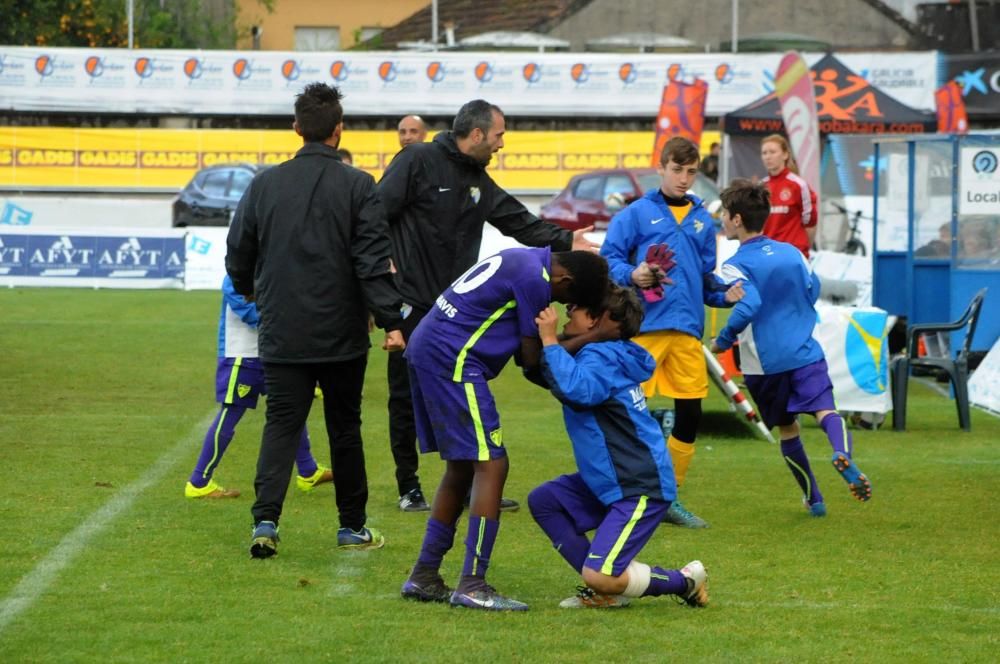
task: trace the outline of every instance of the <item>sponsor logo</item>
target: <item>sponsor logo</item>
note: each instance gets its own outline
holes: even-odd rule
[[[977,173],[991,174],[997,171],[998,159],[996,154],[990,150],[982,150],[974,155],[972,162],[973,170]]]
[[[84,68],[86,72],[91,78],[95,78],[99,77],[103,74],[105,69],[103,60],[97,56],[89,56],[84,63]]]
[[[624,63],[619,67],[618,74],[619,77],[622,82],[627,85],[635,82],[638,76],[638,71],[634,64],[629,62],[630,63]]]
[[[438,191],[441,193],[447,192],[451,190],[451,188],[439,187]]]
[[[490,442],[496,447],[502,447],[502,428],[498,428],[489,432]]]
[[[330,76],[336,81],[341,82],[347,79],[350,74],[350,69],[347,63],[342,60],[335,60],[330,67]]]
[[[721,63],[715,69],[715,77],[718,82],[724,85],[730,83],[733,79],[735,74],[733,68],[727,63]]]
[[[426,68],[426,75],[429,80],[436,83],[443,81],[445,76],[445,70],[440,61],[433,61],[428,64]]]
[[[387,83],[395,80],[398,76],[398,68],[395,62],[389,61],[383,61],[378,68],[378,74],[381,79],[382,80]]]
[[[37,73],[43,78],[52,75],[54,68],[54,62],[50,55],[40,55],[35,60],[34,66]]]
[[[580,84],[587,82],[590,77],[590,69],[588,65],[584,63],[574,63],[570,69],[570,76],[575,83]]]
[[[135,60],[133,67],[136,74],[142,79],[148,78],[152,75],[154,70],[152,64],[152,60],[147,57],[140,57]]]
[[[202,255],[207,255],[211,249],[212,243],[211,241],[205,239],[192,234],[189,241],[188,248],[190,252]]]
[[[963,97],[968,95],[971,91],[975,91],[984,95],[988,93],[987,87],[984,79],[986,70],[984,66],[973,71],[966,70],[953,79],[962,87],[963,93]]]
[[[474,186],[470,186],[469,191],[471,197],[475,204],[479,203],[481,196],[481,192],[479,187]]]
[[[295,81],[301,76],[301,69],[299,63],[294,60],[290,59],[284,61],[281,66],[281,75],[288,81]]]
[[[8,201],[4,205],[0,214],[0,224],[9,225],[29,225],[33,215],[33,211],[19,206],[13,203]]]
[[[522,69],[522,76],[529,84],[538,82],[541,77],[541,67],[538,63],[532,62],[528,62]]]
[[[661,218],[651,219],[650,222],[652,224],[656,224],[660,222],[661,221],[663,221],[664,217],[659,217]]]
[[[240,398],[244,398],[249,394],[251,390],[251,386],[243,384],[237,384],[237,393]]]
[[[494,69],[492,63],[485,61],[480,61],[475,67],[474,72],[476,79],[482,83],[486,83],[493,79],[494,75]]]
[[[198,58],[191,57],[184,61],[183,68],[184,74],[191,80],[195,80],[201,77],[204,72],[203,62]]]
[[[778,197],[783,201],[788,201],[792,198],[792,194],[790,190],[786,188],[782,188],[780,192]]]

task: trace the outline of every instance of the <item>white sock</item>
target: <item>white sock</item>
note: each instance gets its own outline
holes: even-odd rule
[[[651,570],[650,566],[634,560],[628,566],[626,570],[629,576],[627,586],[622,594],[627,597],[641,597],[648,588],[651,581]]]

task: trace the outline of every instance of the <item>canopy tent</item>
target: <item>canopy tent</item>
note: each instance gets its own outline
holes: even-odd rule
[[[811,67],[820,130],[821,134],[903,134],[935,132],[937,125],[936,115],[909,107],[871,85],[861,76],[850,70],[832,54],[827,54]],[[785,132],[779,102],[774,91],[765,96],[724,116],[723,129],[726,146],[725,156],[728,167],[727,177],[762,176],[766,174],[759,160],[759,139],[765,135]]]

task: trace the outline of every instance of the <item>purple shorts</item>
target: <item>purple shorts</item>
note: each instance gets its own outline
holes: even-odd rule
[[[266,395],[264,373],[260,358],[219,358],[218,362],[216,380],[216,399],[219,403],[252,409],[256,408],[259,396]]]
[[[821,360],[796,369],[775,374],[761,375],[743,375],[746,385],[757,405],[760,414],[767,428],[793,424],[798,413],[813,413],[823,410],[836,410],[832,385],[825,360]]]
[[[603,504],[586,484],[579,473],[564,475],[546,483],[555,495],[562,509],[573,522],[577,533],[595,531],[585,565],[605,575],[616,576],[621,575],[650,539],[669,508],[671,502],[640,496],[628,497],[607,505]]]
[[[419,370],[410,365],[409,372],[416,430],[422,453],[437,451],[442,459],[454,461],[485,461],[506,456],[498,414],[492,394],[486,382],[456,382],[429,372]]]

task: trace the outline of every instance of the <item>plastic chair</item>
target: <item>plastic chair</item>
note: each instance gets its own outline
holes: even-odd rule
[[[905,430],[908,379],[911,367],[919,367],[942,370],[947,373],[954,392],[960,427],[966,431],[971,430],[970,407],[968,395],[968,355],[987,288],[983,288],[973,298],[960,319],[949,323],[924,323],[908,327],[905,354],[892,362],[891,376],[892,382],[893,428],[896,432]],[[953,360],[950,355],[943,357],[918,357],[918,344],[921,334],[958,331],[966,327],[966,334],[961,348]]]

